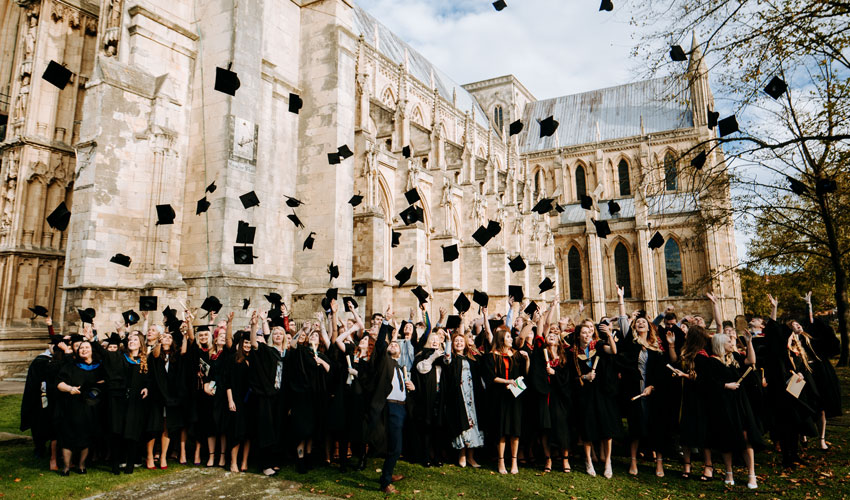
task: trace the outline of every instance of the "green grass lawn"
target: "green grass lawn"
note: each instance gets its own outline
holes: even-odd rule
[[[832,446],[826,453],[814,449],[817,442],[810,443],[812,451],[806,453],[809,465],[786,475],[778,464],[780,457],[774,452],[757,453],[757,470],[760,486],[754,493],[746,489],[746,470],[736,466],[736,487],[728,488],[719,480],[708,483],[680,479],[681,463],[667,460],[666,478],[654,477],[654,463],[642,462],[638,478],[627,476],[628,460],[620,454],[615,459],[613,479],[591,478],[585,474],[580,459],[572,460],[573,473],[552,472],[544,474],[538,469],[522,468],[517,476],[495,474],[491,462],[478,470],[447,466],[428,469],[401,461],[395,470],[407,477],[397,485],[401,493],[400,498],[574,498],[593,499],[612,498],[715,498],[721,495],[731,498],[747,497],[800,499],[850,497],[850,414],[829,422],[827,437]],[[148,471],[143,468],[132,475],[113,476],[105,466],[92,467],[86,476],[74,475],[64,478],[46,469],[46,463],[35,459],[28,444],[0,444],[0,498],[82,498],[126,484],[164,477],[182,468],[172,461],[168,471]],[[352,471],[342,474],[337,468],[320,467],[301,477],[292,467],[283,468],[279,477],[304,483],[303,490],[346,498],[383,498],[376,485],[382,460],[374,459],[364,472]],[[18,432],[20,396],[2,396],[0,400],[0,432]],[[846,408],[850,403],[850,371],[841,368],[838,375],[842,378]],[[694,471],[698,478],[700,461],[695,461]]]

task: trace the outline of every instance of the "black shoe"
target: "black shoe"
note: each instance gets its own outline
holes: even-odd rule
[[[68,477],[70,475],[70,471],[68,470],[61,470],[60,472],[59,470],[59,475],[64,477]]]
[[[429,460],[425,460],[422,465],[426,468],[430,468],[432,465],[432,464]]]
[[[113,465],[112,469],[111,471],[113,475],[120,475],[121,471],[121,470],[117,465]]]
[[[361,471],[365,470],[367,462],[366,457],[364,456],[362,457],[361,457],[357,466],[357,471]]]
[[[308,471],[305,457],[298,457],[296,461],[297,461],[296,469],[299,474],[306,474]]]
[[[130,463],[128,463],[125,467],[123,471],[126,474],[133,474],[134,470],[134,464]]]
[[[75,470],[76,473],[81,475],[85,475],[87,472],[88,471],[84,468],[79,468]]]
[[[432,462],[432,464],[435,467],[441,467],[443,464],[441,460],[439,459],[436,460]]]

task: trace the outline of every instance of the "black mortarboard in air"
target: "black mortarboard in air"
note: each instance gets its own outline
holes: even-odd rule
[[[285,195],[284,196],[286,199],[286,205],[292,208],[296,208],[303,204],[303,202],[293,197],[292,197]]]
[[[110,335],[107,339],[107,344],[112,345],[119,345],[123,342],[120,336],[117,332],[114,332],[110,334]]]
[[[523,129],[524,125],[521,120],[516,120],[509,125],[509,135],[512,136],[520,133]]]
[[[653,250],[661,247],[664,243],[664,239],[660,232],[656,231],[648,243],[648,247]]]
[[[790,176],[786,176],[786,178],[789,182],[791,191],[798,195],[802,196],[808,191],[808,187],[802,182]]]
[[[122,316],[126,325],[133,325],[137,323],[141,319],[138,313],[131,309],[122,313]]]
[[[131,264],[131,258],[128,256],[120,253],[116,253],[110,260],[111,263],[115,263],[124,267],[129,267]]]
[[[202,302],[201,309],[208,312],[213,312],[217,313],[222,309],[222,304],[219,299],[215,296],[209,296]]]
[[[487,307],[489,300],[489,296],[484,292],[478,291],[477,289],[473,291],[473,302],[474,302],[482,307]]]
[[[158,306],[158,298],[155,296],[140,296],[139,301],[139,307],[141,311],[153,311],[157,310]]]
[[[586,195],[581,195],[580,200],[580,205],[583,209],[587,210],[591,210],[593,207],[593,200],[590,196]]]
[[[211,194],[214,193],[217,188],[215,184],[215,181],[213,181],[213,182],[209,184],[205,190],[205,192],[207,192]]]
[[[229,63],[227,69],[219,67],[216,68],[216,72],[214,90],[219,91],[232,96],[235,96],[236,91],[240,86],[240,82],[236,73],[230,70],[231,65]]]
[[[249,308],[251,300],[249,299],[251,298],[243,298],[242,309],[242,310],[246,310]]]
[[[443,255],[443,262],[451,262],[458,259],[459,255],[458,244],[454,244],[448,246],[442,247]]]
[[[538,122],[540,126],[540,137],[547,137],[553,135],[559,126],[559,122],[555,120],[553,116],[550,116],[542,120],[539,120]]]
[[[355,207],[361,204],[363,199],[363,195],[356,194],[352,196],[348,202],[348,203],[352,205],[352,207]]]
[[[291,220],[295,226],[300,228],[304,228],[303,224],[294,212],[291,214],[287,215],[287,218]]]
[[[613,2],[610,0],[602,0],[599,10],[600,11],[612,11],[614,7]]]
[[[539,285],[540,293],[546,292],[547,291],[553,289],[555,285],[550,278],[546,277]]]
[[[338,152],[327,153],[329,164],[333,165],[341,163],[340,162],[340,156]]]
[[[78,342],[82,342],[84,339],[83,335],[77,334],[73,334],[69,336],[68,337],[67,342],[71,345]]]
[[[402,219],[406,225],[414,224],[418,221],[424,221],[424,212],[422,208],[414,206],[410,206],[400,213]]]
[[[339,270],[338,266],[331,262],[328,267],[328,272],[330,276],[330,279],[335,279],[339,277]]]
[[[608,203],[608,210],[609,214],[614,215],[620,212],[621,208],[619,204],[615,201],[611,199]]]
[[[822,179],[817,181],[816,186],[816,193],[821,195],[831,193],[837,191],[837,184],[835,180],[829,179]]]
[[[357,296],[366,296],[367,290],[367,285],[364,283],[356,283],[358,284],[354,284],[354,295]]]
[[[156,225],[166,225],[173,224],[176,216],[175,212],[173,208],[170,204],[165,204],[161,205],[156,205],[157,219]]]
[[[198,200],[196,207],[196,216],[206,212],[212,204],[206,199],[206,196]]]
[[[251,208],[260,204],[258,197],[254,191],[249,192],[244,194],[239,197],[245,209]]]
[[[713,111],[709,108],[707,110],[707,122],[708,128],[712,129],[717,126],[718,121],[719,117],[719,112]]]
[[[591,219],[596,229],[597,237],[601,238],[605,238],[612,233],[611,232],[608,222],[604,220],[595,220]]]
[[[739,127],[735,115],[732,115],[723,119],[718,122],[719,131],[719,135],[723,137],[738,131]]]
[[[337,300],[339,296],[338,292],[338,288],[328,288],[325,295],[329,300]]]
[[[350,297],[344,297],[343,299],[343,303],[345,311],[351,311],[357,309],[358,305],[357,301],[354,298]]]
[[[488,319],[488,324],[490,328],[490,331],[493,332],[500,326],[504,325],[505,324],[504,319]]]
[[[395,279],[399,281],[398,287],[403,286],[411,277],[414,266],[404,267],[395,275]]]
[[[698,170],[702,169],[705,164],[707,157],[706,152],[702,151],[692,159],[690,163],[694,168]]]
[[[500,224],[497,221],[491,220],[488,223],[487,230],[491,238],[495,237],[501,232],[502,228]]]
[[[767,85],[764,90],[766,93],[774,99],[777,99],[783,95],[787,89],[787,85],[785,81],[777,76],[774,76]]]
[[[34,315],[31,319],[35,319],[37,317],[47,317],[48,313],[48,310],[44,307],[39,305],[35,305],[35,306],[28,308]]]
[[[428,292],[420,286],[418,286],[410,291],[417,297],[419,303],[424,304],[427,300],[429,296]]]
[[[544,215],[550,212],[553,208],[553,199],[549,198],[542,198],[536,203],[532,209],[532,212],[535,212],[541,215]]]
[[[56,62],[51,60],[43,73],[42,78],[56,87],[61,90],[63,90],[71,78],[72,72],[67,68]]]
[[[559,213],[563,213],[565,211],[565,207],[559,204],[555,204],[554,206],[555,210]]]
[[[350,149],[348,145],[343,145],[338,147],[338,154],[341,161],[346,159],[354,155],[354,154]]]
[[[509,285],[508,290],[508,295],[514,299],[514,301],[518,303],[521,302],[524,297],[524,294],[522,286],[516,285]]]
[[[392,231],[391,234],[391,247],[395,248],[396,247],[400,245],[400,239],[401,233],[396,231]]]
[[[256,256],[253,255],[253,247],[249,246],[233,246],[234,258],[234,263],[240,265],[252,265]]]
[[[168,306],[166,306],[166,307],[162,312],[163,317],[167,323],[178,319],[177,316],[177,312],[173,309],[172,309]]]
[[[469,310],[471,304],[469,300],[463,292],[461,292],[456,299],[454,303],[454,307],[460,313],[464,313]]]
[[[303,101],[300,96],[294,93],[289,93],[289,103],[288,108],[289,112],[293,113],[298,114],[303,105]]]
[[[482,225],[472,234],[472,238],[477,242],[483,247],[489,242],[492,237],[487,227]]]
[[[92,308],[88,308],[84,309],[77,309],[81,322],[91,324],[93,323],[93,320],[96,316],[96,311]]]
[[[59,231],[64,231],[67,227],[70,221],[71,213],[68,209],[64,201],[57,206],[57,207],[46,219],[50,227],[51,227]]]
[[[407,202],[411,205],[421,200],[418,190],[414,188],[404,193]]]
[[[512,272],[517,272],[522,271],[526,269],[526,264],[523,259],[521,255],[517,255],[516,257],[509,259],[509,266]]]
[[[447,317],[446,328],[449,329],[455,329],[460,327],[461,321],[460,316],[455,315],[451,315]]]
[[[248,222],[242,221],[238,221],[238,226],[236,240],[236,244],[241,244],[250,245],[254,243],[254,240],[256,231],[256,227],[252,227]]]
[[[265,299],[276,308],[280,307],[282,303],[282,299],[281,295],[275,292],[270,293],[265,295]]]
[[[677,45],[672,45],[670,48],[669,55],[672,61],[679,62],[686,61],[687,57],[684,51],[681,46]]]
[[[402,154],[404,158],[410,158],[411,154],[411,150],[410,146],[404,146],[402,149]]]
[[[314,239],[315,232],[311,232],[304,241],[302,251],[308,249],[312,249],[315,240]]]
[[[536,303],[532,301],[525,307],[524,312],[530,316],[534,316],[532,315],[537,311],[538,307]]]
[[[507,7],[507,3],[503,0],[498,0],[492,3],[496,11],[500,11]]]
[[[283,316],[279,310],[270,310],[269,313],[269,318],[270,322],[269,323],[270,327],[285,327],[285,322]],[[327,299],[323,299],[323,301]]]

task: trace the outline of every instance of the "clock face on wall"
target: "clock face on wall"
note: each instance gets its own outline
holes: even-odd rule
[[[250,162],[254,162],[256,157],[257,127],[253,122],[236,117],[234,117],[233,128],[233,133],[232,156]]]

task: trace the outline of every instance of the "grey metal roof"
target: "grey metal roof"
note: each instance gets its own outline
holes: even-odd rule
[[[672,215],[693,212],[698,209],[692,193],[680,193],[676,192],[647,197],[648,212],[649,216],[660,215]],[[635,218],[634,198],[614,199],[620,206],[620,211],[615,215],[611,215],[608,210],[608,200],[601,200],[597,202],[600,211],[599,219],[612,221]],[[579,203],[564,206],[565,210],[560,215],[560,224],[570,224],[585,223],[585,211]]]
[[[685,76],[652,79],[608,88],[529,103],[523,111],[523,121],[526,125],[519,138],[521,154],[567,146],[577,145],[640,135],[642,119],[645,134],[693,127],[693,114],[686,101],[690,95]],[[559,123],[556,133],[549,137],[540,138],[540,127],[537,120],[553,115]]]
[[[409,74],[427,86],[430,85],[432,70],[434,76],[435,86],[442,97],[451,103],[453,98],[453,91],[457,96],[457,108],[462,111],[467,111],[475,107],[475,121],[487,130],[491,128],[489,117],[469,92],[455,82],[418,52],[362,8],[355,4],[354,9],[355,30],[358,34],[362,34],[366,42],[373,46],[378,46],[378,51],[398,65],[404,61],[405,47],[408,52]],[[375,29],[376,25],[378,33],[378,44],[375,43]]]

